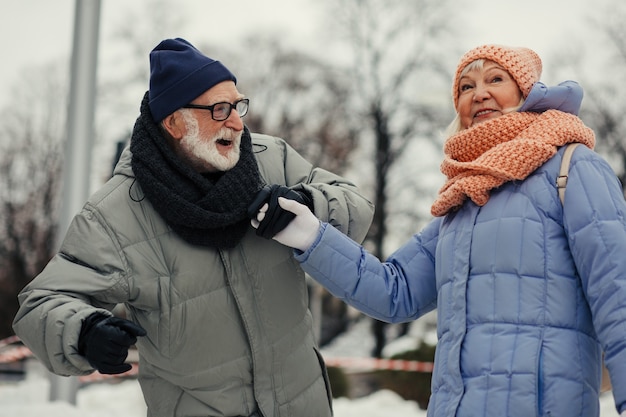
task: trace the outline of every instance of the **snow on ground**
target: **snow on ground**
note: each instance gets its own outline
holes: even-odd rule
[[[143,417],[147,414],[139,386],[136,380],[125,380],[113,383],[107,382],[95,383],[81,387],[78,392],[76,406],[63,402],[49,402],[50,376],[36,360],[27,362],[27,377],[21,381],[0,381],[0,417],[109,417],[114,416]],[[391,414],[395,417],[426,417],[426,412],[420,409],[415,402],[404,400],[392,391],[380,390],[363,397],[354,399],[339,398],[334,401],[335,417],[387,417]],[[368,356],[373,344],[369,331],[369,320],[359,320],[349,332],[336,339],[333,344],[322,349],[323,354],[347,357]],[[601,417],[618,417],[611,393],[606,393],[601,398]],[[396,349],[409,343],[405,338],[391,344],[386,352]]]
[[[76,407],[64,402],[48,402],[50,382],[46,372],[36,363],[38,369],[32,369],[28,378],[18,383],[0,383],[0,417],[109,417],[113,416],[142,417],[146,416],[146,409],[137,380],[127,380],[117,383],[96,383],[79,389]],[[420,409],[415,402],[404,400],[393,391],[381,390],[363,398],[351,400],[344,398],[336,399],[334,403],[335,417],[388,417],[390,412],[396,417],[426,417],[426,412]]]
[[[113,416],[136,417],[144,417],[146,413],[138,383],[133,380],[127,380],[117,384],[101,383],[81,388],[78,392],[77,405],[73,406],[63,402],[48,402],[49,382],[42,373],[16,384],[0,384],[0,417],[109,417]],[[362,398],[354,399],[339,398],[334,401],[335,417],[387,417],[391,414],[395,417],[425,417],[426,413],[413,402],[404,400],[392,391],[380,390]],[[619,417],[614,408],[612,396],[609,394],[602,397],[601,404],[601,417]]]

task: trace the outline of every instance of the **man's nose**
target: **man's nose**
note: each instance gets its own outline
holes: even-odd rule
[[[233,109],[230,114],[228,118],[225,121],[225,126],[234,130],[239,131],[243,130],[243,123],[242,119],[239,114],[235,109]]]

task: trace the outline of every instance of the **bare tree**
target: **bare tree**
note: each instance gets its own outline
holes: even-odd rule
[[[174,33],[178,33],[180,28],[184,27],[186,20],[179,3],[169,0],[150,0],[138,10],[132,10],[132,2],[128,3],[129,9],[124,13],[119,13],[120,17],[114,28],[110,37],[102,40],[101,54],[98,72],[98,90],[96,120],[97,126],[96,151],[100,158],[107,156],[97,179],[101,182],[108,178],[120,152],[128,141],[137,116],[143,95],[148,88],[149,76],[148,54],[160,41]]]
[[[626,18],[626,3],[611,0],[596,8],[588,18],[590,31],[585,32],[585,37],[580,39],[570,39],[559,47],[559,51],[554,57],[559,66],[555,73],[571,73],[580,82],[586,92],[580,115],[587,125],[593,129],[596,135],[596,150],[607,158],[624,187],[626,187],[626,121],[623,116],[623,109],[626,104],[626,71],[626,31],[623,23]]]
[[[392,199],[388,189],[393,166],[400,160],[412,142],[422,140],[440,145],[438,132],[450,118],[441,101],[432,98],[439,96],[449,83],[449,60],[441,46],[452,32],[451,7],[446,1],[424,0],[394,4],[381,0],[343,0],[336,3],[332,13],[337,20],[337,31],[350,47],[354,58],[350,71],[353,76],[355,93],[355,109],[361,116],[362,134],[374,140],[374,201],[376,205],[375,219],[368,238],[374,254],[380,257],[384,256],[384,241],[387,235],[388,203]]]
[[[54,252],[60,199],[60,186],[67,113],[68,64],[52,64],[27,70],[16,83],[10,107],[3,109],[3,117],[0,121],[0,226],[0,338],[13,334],[11,324],[18,307],[17,294],[46,264]],[[174,4],[165,0],[152,0],[150,12],[140,17],[125,13],[127,19],[120,22],[120,29],[113,41],[120,41],[129,52],[123,57],[110,57],[99,71],[102,76],[99,92],[98,120],[100,124],[98,139],[106,141],[113,137],[118,140],[132,126],[143,92],[146,88],[148,73],[145,63],[145,51],[151,49],[158,36],[152,28],[167,32],[178,21],[175,13],[171,13]],[[129,65],[130,73],[120,73],[119,61],[129,62],[127,58],[137,53],[137,65]],[[125,111],[130,115],[127,125],[118,122]],[[129,96],[122,93],[131,93],[134,87],[138,91],[129,106]],[[110,168],[110,160],[105,162]]]
[[[13,334],[11,323],[18,307],[17,294],[43,267],[49,260],[54,248],[59,196],[59,186],[62,158],[63,129],[66,116],[67,97],[64,78],[61,74],[62,66],[58,64],[52,64],[27,71],[15,85],[14,99],[9,107],[3,110],[3,117],[0,123],[0,200],[3,204],[0,208],[0,293],[0,338]]]
[[[350,80],[345,72],[313,56],[285,47],[281,40],[274,37],[256,36],[245,41],[241,52],[237,54],[206,45],[202,47],[211,57],[211,51],[220,56],[222,61],[238,75],[238,89],[251,99],[251,109],[245,120],[246,125],[253,131],[282,137],[313,164],[334,172],[343,173],[357,140],[357,132],[351,119],[356,118],[349,106],[350,92]]]
[[[433,100],[449,83],[448,58],[442,45],[453,43],[446,41],[453,31],[452,5],[447,0],[424,0],[390,3],[383,0],[341,0],[332,4],[331,11],[339,38],[347,43],[354,59],[350,71],[354,78],[355,100],[352,108],[361,114],[361,138],[370,138],[373,143],[373,200],[376,210],[367,241],[373,254],[382,259],[386,256],[385,249],[392,204],[406,213],[411,212],[415,221],[423,220],[431,215],[415,209],[415,199],[430,193],[418,178],[411,178],[393,169],[402,159],[411,145],[419,141],[422,148],[440,147],[438,132],[450,118],[441,101]],[[380,356],[385,342],[384,329],[381,323],[375,322],[374,330],[377,342],[373,355]],[[394,197],[402,195],[407,189],[411,189],[409,207]],[[401,181],[392,181],[395,174],[400,174]]]
[[[607,58],[602,68],[620,68],[616,71],[612,71],[609,77],[602,75],[594,87],[585,91],[591,105],[587,107],[588,111],[583,115],[590,120],[591,127],[595,130],[598,139],[598,150],[608,156],[614,167],[623,185],[626,186],[626,123],[624,119],[622,110],[626,102],[624,98],[626,94],[626,74],[623,70],[626,66],[626,32],[624,28],[624,19],[626,19],[626,5],[622,2],[616,2],[603,10],[601,15],[593,21],[593,25],[597,28],[602,36],[603,50],[607,51]],[[597,73],[598,75],[605,74],[604,69]]]

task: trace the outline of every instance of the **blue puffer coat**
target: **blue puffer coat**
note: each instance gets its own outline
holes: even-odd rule
[[[456,212],[433,220],[383,264],[331,227],[324,225],[318,241],[307,252],[297,255],[304,269],[335,295],[371,316],[391,323],[413,320],[436,308],[438,312],[438,342],[428,417],[531,416],[592,417],[600,415],[598,398],[601,372],[601,354],[604,349],[618,410],[626,406],[626,206],[620,185],[608,164],[588,148],[579,145],[572,159],[564,206],[560,203],[555,184],[563,150],[523,181],[510,182],[493,191],[487,204],[481,208],[469,200]]]

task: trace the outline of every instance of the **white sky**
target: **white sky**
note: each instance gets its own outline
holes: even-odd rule
[[[75,8],[75,0],[0,0],[0,37],[5,40],[2,53],[2,63],[0,67],[0,104],[5,103],[12,84],[24,68],[30,65],[40,65],[58,59],[70,59],[71,53]],[[316,11],[315,0],[238,0],[234,1],[220,0],[180,0],[175,3],[185,8],[185,20],[190,22],[183,33],[171,35],[187,38],[193,43],[208,39],[213,36],[224,38],[224,31],[230,36],[244,35],[248,32],[273,30],[283,31],[288,38],[305,43],[314,41],[315,22],[319,21]],[[131,8],[140,9],[148,2],[145,0],[101,0],[100,40],[99,54],[106,53],[108,37],[120,18]]]
[[[459,0],[460,14],[464,17],[459,45],[463,51],[483,43],[498,43],[530,47],[538,52],[547,64],[546,59],[551,46],[555,43],[580,35],[586,25],[583,17],[603,3],[618,0],[601,0],[592,2],[585,0],[532,0],[495,2],[491,0]],[[190,23],[179,36],[198,41],[213,36],[223,37],[224,29],[233,34],[274,30],[280,33],[304,49],[322,51],[324,46],[318,35],[323,17],[316,0],[180,0],[176,3],[185,10]],[[3,41],[2,64],[0,68],[0,104],[7,102],[11,84],[15,82],[20,72],[30,65],[40,65],[56,59],[69,59],[71,52],[75,0],[0,0],[0,34]],[[129,7],[142,8],[147,0],[102,0],[102,11],[100,31],[100,54],[106,53],[108,36],[120,17],[125,15]]]
[[[324,5],[328,0],[176,0],[175,4],[181,11],[181,18],[186,24],[180,33],[168,33],[162,37],[183,37],[196,44],[216,39],[234,43],[253,34],[271,31],[280,34],[289,45],[308,52],[331,55],[336,59],[341,58],[325,30]],[[458,29],[459,36],[455,49],[462,52],[486,42],[529,47],[539,53],[544,63],[544,83],[553,83],[549,78],[550,57],[555,44],[581,36],[584,32],[586,16],[604,4],[622,0],[509,0],[497,2],[490,0],[455,0],[461,20]],[[10,104],[15,90],[24,84],[23,73],[31,67],[38,69],[49,63],[70,62],[76,0],[0,0],[0,35],[3,40],[0,69],[0,109]],[[112,33],[119,29],[120,21],[145,10],[151,0],[101,0],[101,10],[99,44],[99,56],[101,60],[119,59],[119,41],[113,41]],[[125,120],[120,120],[119,126],[107,127],[125,132],[131,127],[135,117],[134,112]],[[110,168],[107,157],[99,159],[101,165],[95,171],[108,174]],[[102,155],[113,154],[114,146],[110,144],[98,151]],[[93,175],[93,186],[100,183],[102,174]],[[105,74],[102,67],[97,71],[100,81],[110,74]],[[400,2],[413,0],[388,0],[389,7]],[[145,51],[145,64],[147,73],[149,51]],[[138,28],[145,27],[145,22],[137,21]],[[577,41],[571,41],[574,47],[578,46]],[[111,65],[107,65],[106,70],[111,71]],[[132,89],[127,94],[134,94]]]

